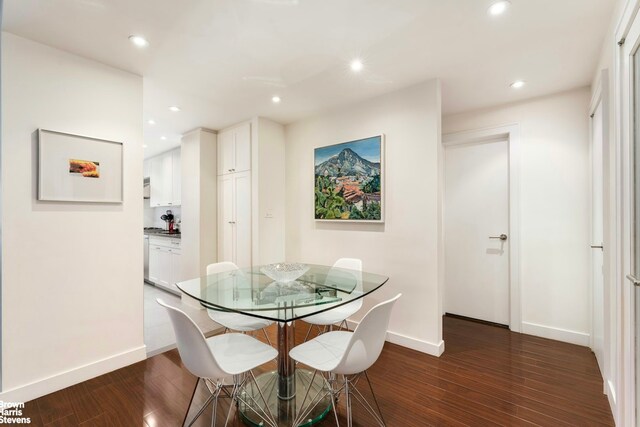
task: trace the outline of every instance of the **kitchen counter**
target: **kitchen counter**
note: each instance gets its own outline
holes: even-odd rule
[[[144,235],[162,237],[174,238],[179,239],[181,238],[181,233],[170,233],[166,231],[148,230],[144,230]]]

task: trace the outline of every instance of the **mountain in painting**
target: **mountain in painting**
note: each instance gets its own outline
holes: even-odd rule
[[[338,154],[331,157],[325,161],[319,164],[315,168],[315,174],[321,176],[341,177],[344,176],[374,176],[380,174],[380,163],[371,162],[359,156],[356,152],[349,148],[346,148]]]

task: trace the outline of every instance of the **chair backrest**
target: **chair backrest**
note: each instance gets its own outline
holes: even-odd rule
[[[220,262],[218,263],[214,263],[207,265],[206,271],[207,275],[209,275],[227,272],[239,269],[233,262]]]
[[[353,333],[341,360],[333,371],[335,373],[347,375],[355,374],[366,370],[373,365],[378,358],[382,350],[384,343],[392,309],[396,301],[400,298],[402,294],[398,294],[393,298],[374,306],[364,317]]]
[[[184,364],[191,373],[198,377],[216,379],[227,377],[229,375],[220,368],[200,329],[187,314],[180,310],[167,304],[158,297],[157,303],[166,308],[170,317],[176,338],[178,350]]]
[[[356,286],[355,290],[361,292],[362,290],[362,260],[354,258],[340,258],[334,263],[333,268],[340,268],[354,271],[359,273],[354,273],[356,281]],[[363,298],[360,298],[351,302],[344,307],[346,309],[353,312],[358,311],[362,306],[363,302]]]
[[[346,269],[358,271],[362,272],[362,262],[360,259],[352,258],[339,258],[333,265],[333,267],[343,268]]]

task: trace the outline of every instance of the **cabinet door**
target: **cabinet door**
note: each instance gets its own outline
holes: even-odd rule
[[[150,177],[150,164],[151,160],[149,159],[143,161],[143,178],[145,179]]]
[[[172,157],[171,153],[166,153],[161,156],[162,163],[163,183],[161,191],[161,206],[171,206],[173,197],[172,196],[173,187],[172,180],[173,182],[172,175],[173,170],[172,161]]]
[[[159,275],[157,283],[161,284],[165,286],[170,286],[171,276],[171,253],[169,248],[160,247],[158,260],[160,264],[159,269]]]
[[[218,156],[217,170],[217,174],[220,175],[228,174],[233,172],[235,168],[234,134],[233,130],[229,130],[218,133],[218,148],[217,152]]]
[[[164,189],[164,176],[162,166],[162,157],[154,157],[149,160],[150,164],[150,207],[156,207],[161,206],[162,192],[163,187]]]
[[[227,261],[235,262],[233,253],[234,243],[234,216],[233,212],[234,198],[234,174],[230,174],[218,177],[218,262]]]
[[[149,245],[149,280],[155,283],[159,283],[162,272],[161,253],[161,248],[156,245]]]
[[[178,149],[171,152],[172,162],[172,197],[171,201],[173,206],[177,206],[181,205],[181,151],[182,150]]]
[[[169,281],[171,287],[175,290],[180,291],[175,284],[185,279],[182,277],[181,260],[181,251],[174,249],[170,249],[170,263],[171,277]]]
[[[234,219],[235,235],[235,262],[238,267],[242,268],[251,266],[251,192],[251,179],[250,172],[234,173]]]
[[[234,172],[239,172],[251,170],[251,127],[249,123],[246,124],[235,128],[234,133],[234,155],[235,159]]]

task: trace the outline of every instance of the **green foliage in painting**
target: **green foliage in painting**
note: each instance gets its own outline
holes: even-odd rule
[[[332,219],[341,218],[346,204],[341,191],[337,192],[336,190],[328,178],[319,176],[316,181],[315,198],[315,204],[316,218],[323,219]]]
[[[368,182],[363,185],[362,189],[364,193],[376,193],[381,191],[380,175],[374,175]]]

